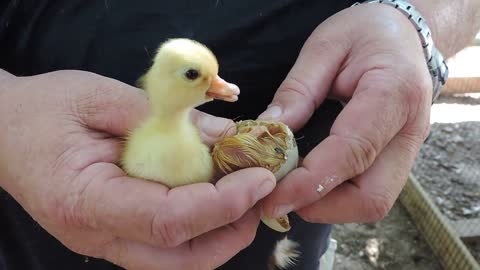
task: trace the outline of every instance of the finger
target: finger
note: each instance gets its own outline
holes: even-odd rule
[[[101,133],[89,133],[93,141],[89,142],[86,148],[84,145],[80,146],[84,155],[81,157],[89,157],[88,159],[82,158],[82,160],[78,160],[78,166],[73,165],[79,169],[83,169],[85,165],[101,162],[117,163],[124,145],[122,142],[115,138],[105,138],[106,135]],[[191,115],[193,123],[199,127],[202,140],[208,145],[212,145],[225,136],[229,136],[235,134],[236,130],[235,124],[232,120],[213,116],[194,109]]]
[[[294,130],[301,128],[308,120],[311,116],[316,108],[323,102],[329,90],[344,59],[350,50],[350,46],[348,37],[342,33],[334,32],[337,27],[331,27],[328,20],[318,27],[306,42],[299,55],[296,62],[289,73],[286,78],[280,86],[267,110],[259,116],[259,119],[266,120],[277,120],[283,122]]]
[[[194,124],[199,128],[202,139],[207,145],[212,145],[224,137],[234,135],[236,131],[235,123],[232,120],[220,117],[216,117],[206,113],[197,110],[193,110],[191,114],[191,119]]]
[[[394,203],[404,185],[420,147],[422,140],[416,137],[400,134],[394,138],[379,156],[375,163],[363,174],[355,178],[351,181],[345,182],[338,186],[324,197],[316,202],[298,211],[299,216],[311,222],[329,223],[372,222],[382,219],[388,212]]]
[[[104,138],[106,139],[96,140],[86,145],[88,146],[81,145],[77,147],[82,147],[82,155],[79,156],[79,163],[84,165],[79,167],[79,169],[83,169],[87,166],[97,163],[108,163],[119,164],[122,151],[124,147],[124,143],[121,139],[115,138]],[[106,134],[101,134],[104,136]]]
[[[140,243],[127,240],[118,240],[112,243],[105,251],[105,258],[127,269],[143,269],[147,270],[168,269],[189,269],[208,270],[215,269],[223,264],[247,246],[253,241],[259,221],[259,216],[258,211],[250,210],[240,219],[230,225],[222,227],[201,236],[176,248],[170,249],[157,248]]]
[[[240,217],[258,201],[271,192],[275,185],[275,178],[268,170],[257,168],[247,169],[235,172],[222,178],[215,186],[209,183],[203,183],[184,186],[169,190],[164,186],[154,182],[134,179],[124,176],[120,169],[112,170],[113,165],[105,164],[90,166],[81,176],[81,179],[89,179],[85,184],[76,189],[83,190],[76,201],[77,205],[72,207],[82,223],[95,229],[108,231],[122,238],[139,241],[157,246],[169,247],[176,246],[201,234],[235,221]]]
[[[281,216],[295,209],[301,208],[312,203],[341,183],[362,173],[371,165],[388,142],[397,134],[407,121],[409,110],[400,90],[404,82],[391,79],[391,75],[385,71],[375,70],[366,73],[360,80],[352,100],[347,104],[334,123],[329,136],[312,150],[303,161],[302,166],[286,176],[271,195],[265,201],[264,208],[265,213],[274,217]]]
[[[149,107],[147,97],[143,90],[136,88],[113,79],[90,73],[80,72],[77,74],[79,83],[85,80],[85,88],[89,90],[79,94],[73,109],[76,116],[78,116],[80,121],[90,128],[98,130],[119,136],[124,136],[138,125],[140,121],[146,117],[149,111]]]
[[[129,131],[133,129],[148,115],[149,109],[149,105],[145,93],[141,90],[112,79],[95,75],[97,83],[93,91],[89,91],[77,100],[76,110],[81,119],[88,127],[117,135],[126,135]],[[191,114],[192,122],[200,128],[201,134],[206,143],[212,144],[224,136],[234,133],[234,124],[231,120],[219,117],[215,117],[197,110],[193,110]]]

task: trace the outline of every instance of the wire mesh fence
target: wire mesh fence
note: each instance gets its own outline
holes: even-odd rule
[[[438,123],[432,123],[430,135],[423,146],[414,167],[412,177],[402,193],[401,200],[434,253],[445,269],[480,269],[480,114],[464,118],[466,108],[476,107],[480,108],[480,94],[469,94],[471,95],[442,96],[438,102],[438,106],[432,110],[432,114],[454,115],[454,117],[436,117]]]
[[[474,45],[461,52],[457,56],[450,60],[453,75],[446,87],[446,95],[441,96],[432,109],[432,123],[430,135],[423,146],[414,166],[411,178],[402,193],[400,200],[409,213],[417,227],[444,269],[480,269],[480,42],[480,32],[476,38]]]

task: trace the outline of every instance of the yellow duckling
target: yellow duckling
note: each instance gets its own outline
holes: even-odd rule
[[[171,39],[160,46],[152,66],[139,81],[148,94],[151,110],[150,115],[128,136],[121,160],[122,166],[129,175],[158,182],[171,187],[213,180],[214,176],[222,176],[237,170],[250,167],[263,167],[272,170],[278,181],[298,164],[298,150],[292,133],[288,127],[282,123],[250,120],[237,122],[237,134],[217,142],[211,154],[209,147],[202,142],[199,133],[188,117],[193,108],[214,99],[234,102],[238,99],[239,89],[236,85],[228,83],[218,76],[218,63],[212,52],[202,44],[188,39]],[[271,256],[271,266],[282,269],[294,264],[300,253],[297,249],[298,244],[286,237],[277,243]],[[262,221],[271,228],[280,232],[285,232],[291,229],[287,215],[278,219],[270,219],[262,216]]]
[[[131,133],[128,137],[121,160],[122,166],[129,175],[136,177],[159,182],[170,187],[210,181],[214,173],[214,166],[209,147],[202,142],[198,130],[191,122],[189,116],[193,108],[207,102],[217,99],[234,102],[238,99],[239,89],[236,85],[228,83],[218,76],[218,63],[213,53],[205,46],[197,42],[187,39],[171,39],[160,46],[152,66],[140,80],[141,85],[147,92],[151,107],[151,115],[135,129]]]
[[[218,63],[213,53],[204,45],[188,39],[172,39],[163,44],[158,51],[151,69],[139,80],[149,96],[152,114],[137,128],[128,137],[121,160],[123,169],[131,176],[159,182],[171,187],[213,180],[214,176],[219,177],[237,170],[250,167],[264,167],[273,172],[279,181],[298,164],[298,151],[293,134],[287,126],[282,123],[250,120],[237,122],[237,134],[217,142],[212,152],[201,140],[199,133],[190,121],[189,114],[193,108],[215,98],[232,102],[238,99],[239,90],[237,86],[226,82],[218,76]],[[274,230],[285,232],[290,229],[288,215],[275,220],[262,217],[262,221]]]

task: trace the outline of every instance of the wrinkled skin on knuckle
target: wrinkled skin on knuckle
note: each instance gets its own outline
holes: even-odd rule
[[[225,217],[225,223],[230,223],[235,221],[242,217],[245,211],[246,210],[244,206],[248,205],[252,205],[254,204],[249,202],[254,202],[254,200],[253,195],[244,198],[237,196],[234,197],[229,200],[227,204],[226,202],[222,207],[223,216]],[[253,194],[253,192],[249,193]]]
[[[108,103],[106,103],[110,101],[103,100],[100,98],[103,94],[103,91],[114,91],[111,88],[105,87],[101,84],[96,84],[93,89],[84,92],[78,93],[78,96],[72,100],[71,109],[76,116],[80,119],[87,119],[96,115],[102,112]]]
[[[433,93],[433,85],[431,77],[426,74],[425,75],[421,75],[417,73],[417,74],[412,81],[412,86],[410,90],[409,101],[413,103],[426,104],[430,105]]]
[[[61,233],[67,230],[68,218],[68,212],[67,208],[63,203],[63,199],[59,200],[55,195],[51,197],[47,197],[43,202],[37,204],[37,209],[31,209],[32,215],[36,217],[40,223],[43,223],[43,225]]]
[[[297,94],[305,98],[303,99],[308,102],[308,103],[304,105],[309,107],[313,110],[319,106],[321,104],[318,104],[316,99],[313,97],[312,93],[314,93],[315,89],[311,89],[307,84],[303,82],[303,79],[298,78],[293,75],[289,75],[282,83],[281,87],[279,89],[280,92],[296,93]]]
[[[156,243],[161,246],[170,248],[178,246],[187,240],[188,231],[188,226],[179,222],[174,217],[170,216],[165,219],[165,213],[158,213],[152,218],[151,225],[151,239]]]
[[[432,83],[430,78],[425,78],[422,76],[416,75],[417,79],[412,79],[412,83],[406,88],[404,93],[405,103],[409,109],[408,119],[405,128],[404,132],[419,139],[417,140],[421,143],[427,138],[430,131],[430,113],[432,97]]]
[[[84,206],[83,203],[84,199],[82,194],[71,191],[64,191],[65,187],[58,186],[57,188],[46,193],[43,201],[38,204],[39,208],[36,212],[40,214],[42,220],[48,224],[50,224],[60,230],[67,230],[79,228],[83,228],[87,223],[88,225],[87,218],[84,214],[86,212],[82,210]]]
[[[366,222],[376,222],[384,219],[389,212],[393,205],[394,200],[385,194],[378,194],[376,195],[370,194],[365,197],[364,205],[365,209],[365,214]]]
[[[433,91],[433,87],[432,80],[427,69],[423,70],[418,68],[412,68],[412,65],[403,65],[401,69],[396,73],[398,74],[396,78],[401,87],[400,96],[402,103],[409,109],[408,120],[410,122],[417,118],[419,114],[425,114],[427,110],[429,110],[431,106]]]
[[[390,68],[386,68],[369,72],[368,80],[373,82],[371,83],[377,86],[376,90],[379,96],[384,100],[389,100],[396,103],[398,109],[395,113],[403,116],[401,121],[405,121],[404,127],[402,131],[422,138],[422,142],[428,136],[429,128],[429,114],[431,106],[432,88],[431,78],[419,70],[407,65],[404,65],[398,70]],[[391,91],[388,86],[392,84],[397,91]]]
[[[344,140],[348,149],[349,153],[346,157],[348,165],[352,171],[352,175],[358,175],[362,173],[370,167],[373,163],[377,155],[377,151],[374,143],[369,140],[369,139],[357,137],[343,137],[343,141]]]
[[[98,224],[99,217],[99,213],[102,213],[101,209],[106,206],[101,201],[102,194],[98,191],[102,189],[101,188],[99,183],[101,183],[99,176],[102,173],[99,171],[95,174],[93,174],[88,177],[77,177],[68,185],[65,187],[69,190],[65,195],[63,206],[65,206],[67,220],[67,225],[85,229],[96,229],[101,225]]]
[[[103,237],[96,235],[94,231],[90,230],[88,226],[84,226],[86,217],[77,212],[70,210],[73,208],[66,204],[57,200],[51,200],[50,205],[45,211],[49,213],[47,218],[41,221],[43,227],[69,249],[76,253],[88,256],[98,257],[102,257],[102,249],[98,248]]]
[[[404,158],[415,157],[418,153],[423,143],[423,135],[419,132],[413,131],[415,132],[410,134],[403,132],[397,135],[397,137],[402,139],[402,143],[398,146],[403,150],[402,154],[406,157]]]
[[[336,31],[337,27],[333,27],[335,24],[335,19],[331,17],[318,26],[312,33],[305,43],[303,48],[311,50],[315,52],[319,52],[348,51],[351,49],[351,42],[348,31]]]
[[[52,147],[52,151],[56,151],[55,159],[51,163],[50,169],[53,175],[61,175],[70,174],[67,176],[73,176],[80,170],[84,168],[88,163],[89,157],[85,151],[86,149],[96,147],[92,144],[80,144],[79,142],[83,140],[82,134],[76,131],[70,131],[72,132],[67,132],[58,137],[56,141],[57,145]],[[63,181],[67,182],[68,180]]]

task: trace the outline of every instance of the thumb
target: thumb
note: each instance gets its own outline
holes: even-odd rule
[[[274,120],[283,122],[294,130],[300,129],[309,119],[314,112],[326,97],[343,61],[347,54],[348,49],[340,43],[347,44],[347,40],[337,34],[331,33],[330,27],[323,27],[321,24],[311,35],[304,45],[294,65],[280,86],[267,110],[257,118],[261,120]]]
[[[222,138],[227,136],[234,135],[236,131],[236,129],[234,121],[230,119],[219,117],[214,116],[197,110],[193,110],[191,114],[191,119],[195,126],[199,128],[201,136],[204,142],[209,145],[212,145],[216,142]]]
[[[148,99],[143,90],[131,86],[116,80],[87,72],[81,72],[62,71],[51,74],[57,76],[64,74],[64,76],[83,86],[82,91],[79,91],[75,94],[73,111],[82,123],[89,128],[99,130],[117,136],[124,136],[138,125],[138,123],[148,115],[149,110]],[[83,91],[84,89],[88,89],[88,91]]]
[[[149,108],[148,99],[144,91],[118,81],[95,74],[94,78],[91,74],[84,79],[91,83],[94,90],[79,96],[76,101],[76,112],[82,122],[88,127],[110,133],[114,135],[123,136],[136,127],[149,113]],[[201,112],[197,110],[193,110],[190,116],[192,121],[199,129],[203,140],[209,144],[213,144],[221,138],[227,135],[233,135],[235,132],[235,125],[233,121],[225,118],[217,117]],[[79,75],[84,76],[89,73],[83,72]]]

